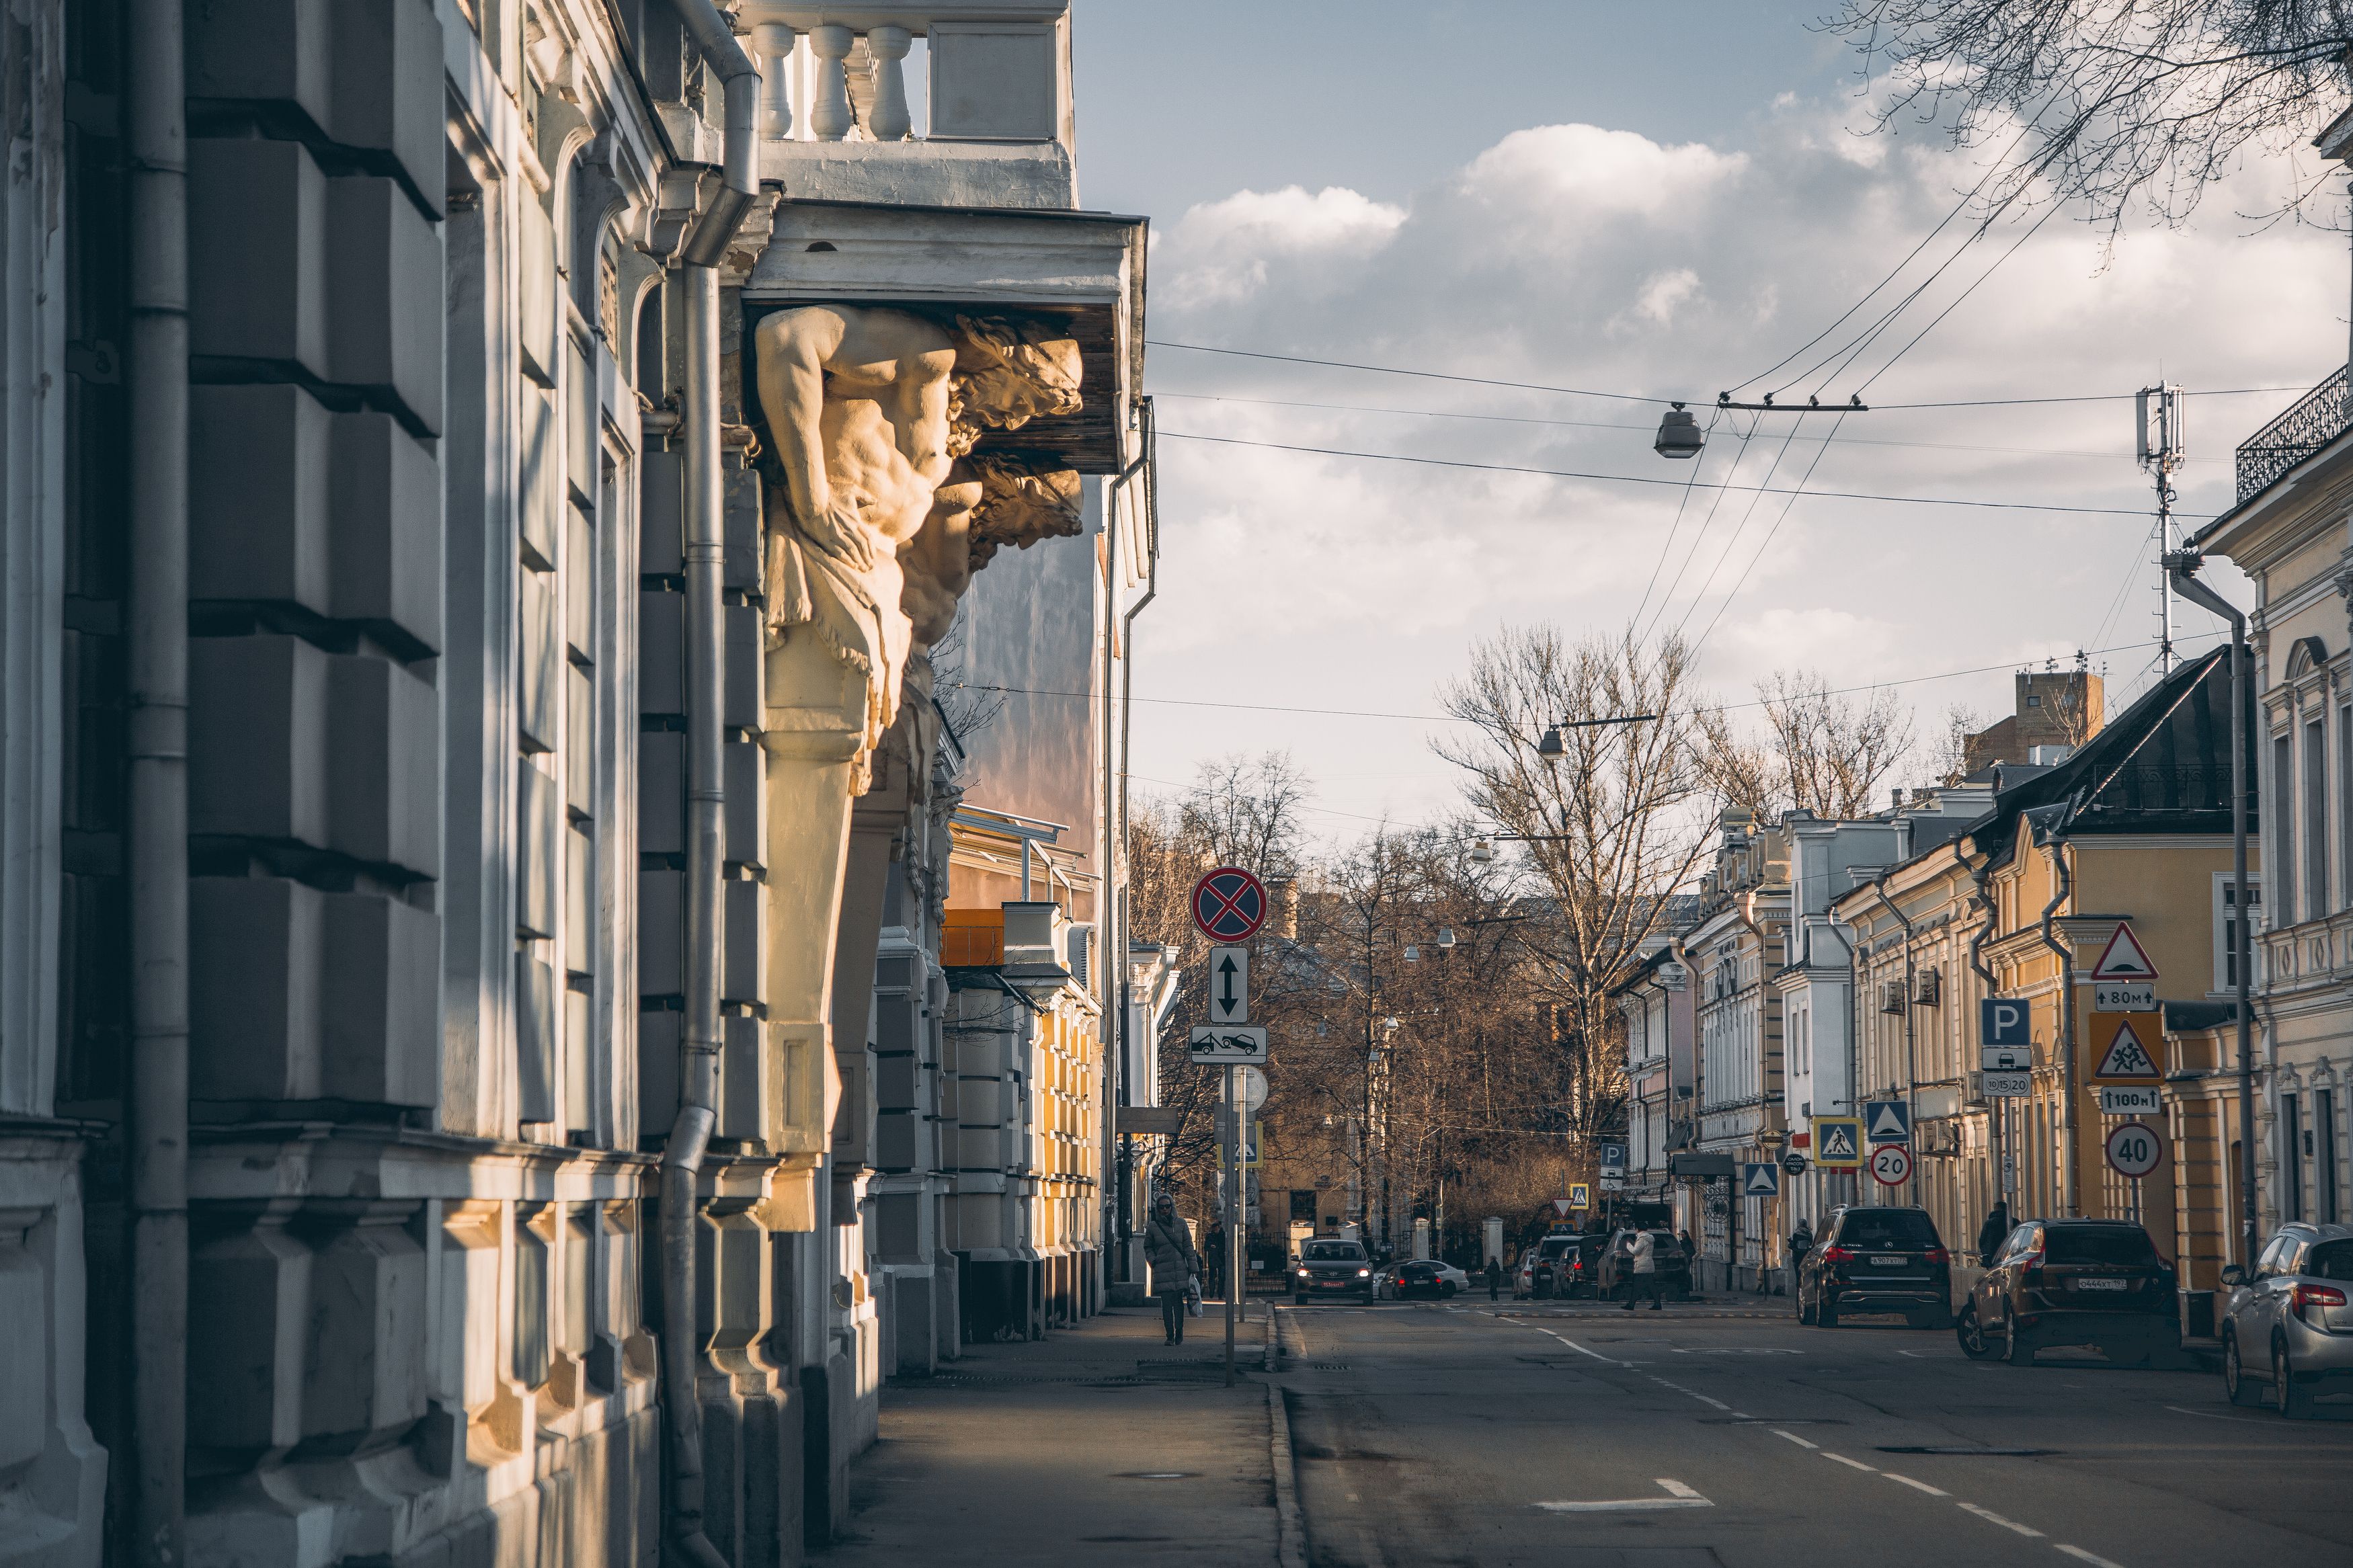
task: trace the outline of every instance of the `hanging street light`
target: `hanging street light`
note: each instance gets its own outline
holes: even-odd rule
[[[1672,459],[1690,459],[1697,457],[1703,450],[1705,437],[1694,415],[1677,401],[1663,416],[1654,442],[1654,450],[1662,457]]]
[[[1440,928],[1437,940],[1437,944],[1441,951],[1450,950],[1457,944],[1457,939],[1451,928]]]
[[[1548,726],[1536,746],[1536,754],[1548,762],[1556,762],[1566,753],[1558,725]]]
[[[1409,963],[1418,963],[1419,956],[1418,946],[1409,943],[1404,948],[1403,956],[1404,962]]]
[[[1494,858],[1493,841],[1487,837],[1480,836],[1473,838],[1469,858],[1475,863],[1483,864],[1492,863]]]

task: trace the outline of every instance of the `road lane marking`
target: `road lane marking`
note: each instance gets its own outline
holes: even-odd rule
[[[1595,1359],[1620,1366],[1630,1366],[1633,1363],[1601,1354],[1548,1329],[1541,1329],[1537,1331],[1556,1339],[1570,1348]]]
[[[1542,1501],[1533,1504],[1535,1508],[1555,1512],[1588,1512],[1630,1510],[1647,1511],[1695,1508],[1711,1508],[1715,1505],[1692,1488],[1678,1480],[1662,1478],[1654,1483],[1670,1493],[1668,1497],[1602,1500]]]
[[[1949,1497],[1949,1493],[1922,1481],[1893,1472],[1882,1472],[1888,1479],[1936,1497]]]
[[[1839,1454],[1826,1451],[1822,1451],[1824,1458],[1866,1473],[1878,1473],[1875,1468]]]
[[[1956,1503],[1959,1508],[1990,1522],[2027,1537],[2042,1538],[2043,1532],[2000,1515],[1975,1503],[1962,1500]]]
[[[1897,1354],[1915,1359],[1941,1359],[1929,1357],[1920,1352],[1915,1352],[1905,1350],[1898,1350]]]
[[[1793,1433],[1777,1428],[1769,1428],[1775,1435],[1782,1437],[1806,1449],[1819,1451],[1819,1446]]]
[[[2063,1543],[2054,1543],[2055,1550],[2097,1568],[2122,1568],[2122,1565],[2081,1548]]]
[[[2185,1407],[2168,1405],[2164,1408],[2174,1412],[2205,1418],[2261,1425],[2276,1427],[2274,1422],[2228,1415],[2218,1412],[2196,1410]]]
[[[1729,1410],[1728,1405],[1706,1395],[1688,1390],[1683,1390],[1691,1396],[1719,1410]]]

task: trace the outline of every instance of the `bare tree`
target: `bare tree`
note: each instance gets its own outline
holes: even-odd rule
[[[1988,721],[1973,709],[1964,704],[1955,703],[1947,708],[1937,745],[1936,761],[1939,782],[1948,786],[1958,783],[1968,771],[1968,743],[1970,737],[1986,728]]]
[[[1793,807],[1829,818],[1853,818],[1868,813],[1881,785],[1910,754],[1915,741],[1911,722],[1891,691],[1881,689],[1861,702],[1833,691],[1820,673],[1778,671],[1756,685],[1766,732],[1760,741],[1740,735],[1725,708],[1704,710],[1700,716],[1708,771],[1728,806],[1746,809],[1759,819],[1772,819]]]
[[[1647,647],[1627,633],[1568,645],[1554,627],[1512,628],[1474,647],[1471,674],[1443,692],[1448,711],[1473,728],[1473,739],[1438,742],[1438,753],[1466,770],[1472,809],[1528,842],[1528,865],[1546,895],[1546,920],[1529,922],[1520,937],[1533,953],[1550,1009],[1550,1048],[1560,1056],[1561,1110],[1587,1140],[1608,1129],[1623,1109],[1623,1054],[1614,1049],[1619,1021],[1609,993],[1640,957],[1646,941],[1670,928],[1671,897],[1694,876],[1710,848],[1710,784],[1691,707],[1689,649],[1672,635]],[[1539,737],[1556,724],[1562,747],[1556,758],[1539,754]]]
[[[2004,144],[2001,166],[1981,193],[1992,208],[2006,206],[2040,180],[2057,199],[2080,199],[2112,234],[2136,206],[2169,224],[2188,216],[2211,184],[2226,176],[2247,149],[2284,153],[2317,132],[2347,103],[2346,56],[2353,44],[2353,4],[2346,0],[1846,0],[1824,25],[1854,41],[1871,75],[1887,85],[1878,113],[1882,128],[1902,118],[1943,124],[1957,145]],[[2318,172],[2274,211],[2303,213],[2325,187]]]

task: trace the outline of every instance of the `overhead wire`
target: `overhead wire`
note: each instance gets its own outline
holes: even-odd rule
[[[1720,412],[1712,412],[1708,424],[1702,432],[1702,449],[1694,458],[1685,484],[1679,497],[1675,514],[1636,610],[1629,619],[1629,626],[1639,625],[1681,525],[1694,486],[1706,460],[1705,439],[1714,430],[1721,416]]]
[[[1772,543],[1792,510],[1799,494],[1802,493],[1844,420],[1842,414],[1820,446],[1796,489],[1784,503],[1782,510],[1716,611],[1701,636],[1688,647],[1686,658],[1695,660],[1731,604]]]
[[[1473,461],[1263,441],[1162,429],[1157,437],[1373,461],[1406,463],[1474,471],[1523,474],[1551,478],[1663,487],[1680,486],[1695,481]],[[2148,515],[2148,508],[2090,507],[2047,503],[1984,500],[1953,497],[1929,497],[1825,490],[1809,493],[1819,499],[1852,500],[1894,504],[1923,504],[1983,510],[2020,510],[2067,514],[2139,517]],[[1707,488],[1744,490],[1755,488],[1725,484]],[[1768,488],[1767,493],[1795,493]]]

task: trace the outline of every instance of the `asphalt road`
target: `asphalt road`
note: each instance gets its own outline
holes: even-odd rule
[[[2274,1568],[2353,1563],[2353,1401],[2331,1401],[2325,1420],[2288,1423],[2270,1410],[2232,1408],[2214,1373],[2114,1369],[2089,1352],[2048,1352],[2031,1369],[1967,1361],[1950,1334],[1871,1321],[1831,1330],[1802,1328],[1783,1312],[1683,1306],[1630,1313],[1585,1304],[1491,1304],[1475,1297],[1461,1303],[1280,1308],[1284,1388],[1310,1556],[1318,1568],[1441,1565],[1780,1565],[2082,1563],[2123,1568],[2242,1563]]]

